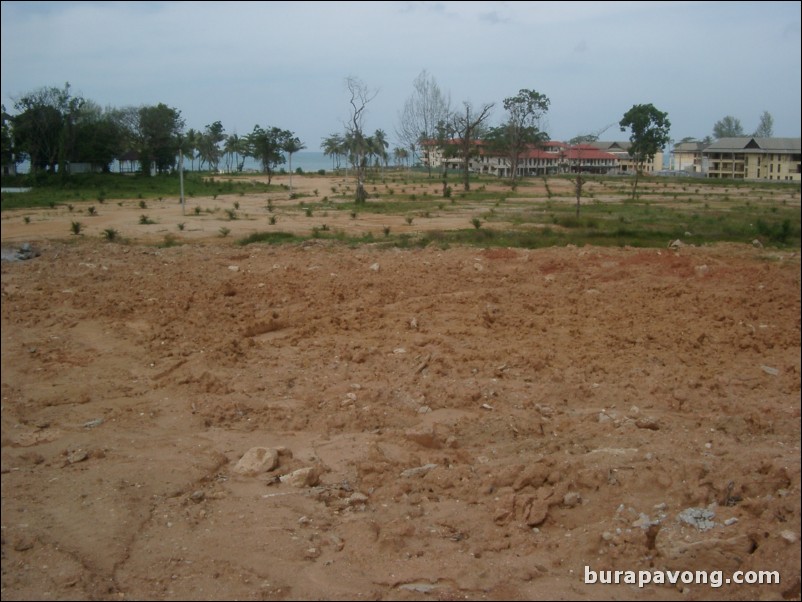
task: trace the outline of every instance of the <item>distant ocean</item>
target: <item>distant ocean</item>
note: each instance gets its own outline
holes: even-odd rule
[[[305,172],[316,172],[320,170],[332,171],[333,165],[331,157],[326,156],[322,151],[301,151],[292,155],[292,169],[294,173],[299,167]],[[261,163],[249,157],[245,160],[244,171],[261,171]],[[283,169],[289,172],[289,160],[277,167],[277,171]],[[224,162],[221,162],[221,168],[224,168]]]
[[[301,151],[292,155],[292,170],[295,172],[299,167],[305,172],[316,172],[322,169],[328,172],[333,170],[332,158],[328,157],[321,151]],[[261,172],[261,163],[251,158],[246,158],[243,170],[249,172]],[[30,168],[30,163],[26,161],[18,165],[18,173],[28,173]],[[284,163],[277,166],[277,171],[284,170],[289,171],[289,163],[288,160]],[[119,166],[116,160],[111,165],[112,174],[119,172]],[[184,168],[189,171],[192,164],[189,160],[184,159]],[[219,169],[224,170],[226,166],[225,158],[220,160]],[[194,164],[197,169],[198,164],[197,159]]]

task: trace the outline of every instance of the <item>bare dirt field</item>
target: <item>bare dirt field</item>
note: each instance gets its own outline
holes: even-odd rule
[[[353,248],[318,240],[288,246],[236,245],[210,222],[180,234],[190,243],[162,249],[150,243],[177,229],[160,216],[150,239],[140,230],[125,231],[126,244],[105,243],[96,232],[134,222],[136,208],[116,213],[107,202],[90,236],[68,238],[69,216],[30,211],[3,214],[3,247],[29,240],[40,254],[28,261],[2,262],[2,599],[481,600],[567,599],[800,600],[800,254],[736,245],[666,249],[551,248],[543,250],[458,248],[386,249],[367,244]],[[603,585],[584,582],[609,570],[640,571],[680,583]],[[759,571],[775,571],[780,583],[740,585],[738,572],[756,580]],[[701,571],[722,583],[682,583]],[[244,218],[231,228],[249,228]]]

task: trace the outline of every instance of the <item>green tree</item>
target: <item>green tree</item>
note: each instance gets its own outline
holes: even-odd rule
[[[772,115],[768,111],[764,111],[760,118],[759,124],[753,135],[755,137],[769,138],[773,137],[773,125],[774,121]]]
[[[217,172],[219,168],[219,164],[222,154],[220,144],[225,141],[225,131],[221,121],[215,121],[214,123],[205,127],[204,132],[200,135],[198,143],[198,150],[201,160],[201,166],[204,162],[208,162],[210,170]]]
[[[127,132],[112,109],[103,110],[100,106],[91,101],[86,101],[78,113],[74,123],[75,137],[74,146],[69,157],[69,161],[88,163],[106,173],[110,172],[112,161],[117,158],[125,151],[128,140]]]
[[[1,147],[2,171],[2,175],[8,175],[15,171],[17,160],[14,149],[12,127],[12,118],[6,111],[5,105],[2,105],[2,111],[1,115],[2,125],[2,143]]]
[[[548,110],[550,102],[546,96],[533,90],[522,89],[516,96],[505,98],[502,104],[507,112],[506,121],[501,125],[490,130],[486,139],[492,148],[504,154],[508,162],[510,170],[510,177],[514,183],[518,175],[518,165],[521,154],[532,146],[536,146],[548,140],[548,134],[540,129],[541,121]]]
[[[387,166],[389,156],[387,151],[389,147],[389,143],[387,140],[387,135],[382,129],[378,129],[370,139],[372,154],[380,161],[383,166]]]
[[[17,112],[13,122],[14,147],[29,157],[33,174],[43,169],[54,173],[58,164],[62,178],[68,174],[67,162],[75,140],[74,122],[78,112],[84,103],[82,97],[73,96],[70,90],[70,84],[66,83],[64,88],[46,87],[40,88],[23,96],[14,102],[14,107]]]
[[[306,148],[306,146],[302,143],[298,137],[294,136],[288,131],[288,135],[284,141],[283,146],[283,151],[287,153],[289,161],[289,182],[290,192],[292,195],[292,155],[297,152]]]
[[[634,105],[623,117],[619,123],[622,132],[629,128],[631,133],[629,155],[636,161],[636,174],[631,197],[636,198],[638,180],[642,172],[644,163],[653,159],[656,153],[666,146],[669,140],[670,123],[667,113],[659,111],[651,104]]]
[[[325,156],[330,156],[332,159],[332,168],[338,170],[340,169],[342,159],[347,156],[344,137],[340,134],[333,134],[323,139],[321,147]]]
[[[164,173],[170,170],[174,166],[179,147],[179,137],[183,131],[184,123],[179,110],[160,103],[155,106],[143,106],[138,111],[137,139],[142,172],[145,176],[150,176],[150,166],[154,163],[158,173]]]
[[[731,137],[741,137],[746,135],[741,124],[740,120],[732,116],[728,115],[715,123],[713,127],[713,136],[715,139],[719,139]]]
[[[476,154],[476,147],[475,142],[482,136],[484,123],[489,117],[495,103],[482,104],[479,108],[474,108],[470,102],[463,102],[463,112],[454,115],[452,122],[454,131],[459,137],[459,148],[463,165],[462,169],[464,181],[463,185],[466,192],[470,190],[470,183],[469,178],[471,157]]]
[[[248,155],[261,162],[263,171],[268,175],[268,185],[271,184],[276,167],[286,161],[283,152],[284,144],[291,133],[277,127],[273,127],[266,129],[256,125],[251,133],[246,137],[247,151]]]

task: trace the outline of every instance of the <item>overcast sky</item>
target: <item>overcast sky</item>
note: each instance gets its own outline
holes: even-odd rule
[[[711,135],[714,122],[729,114],[739,118],[746,132],[753,132],[764,109],[773,115],[775,136],[800,137],[800,123],[800,2],[141,2],[2,2],[2,102],[12,114],[14,99],[43,86],[71,84],[73,92],[108,107],[166,104],[180,110],[188,128],[200,129],[219,119],[228,133],[247,134],[256,124],[293,130],[310,150],[318,150],[323,136],[342,131],[349,107],[344,79],[352,75],[379,92],[368,108],[365,130],[385,129],[392,143],[397,143],[398,115],[417,75],[425,68],[455,104],[497,102],[492,124],[502,120],[501,101],[523,89],[534,89],[551,99],[546,128],[552,139],[563,140],[612,126],[602,135],[602,139],[627,139],[616,124],[632,105],[650,103],[669,114],[673,139]]]

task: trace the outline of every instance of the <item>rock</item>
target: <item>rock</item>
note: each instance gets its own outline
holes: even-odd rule
[[[280,482],[299,488],[316,486],[319,481],[320,475],[319,467],[314,466],[299,469],[280,477]]]
[[[204,491],[200,490],[195,490],[189,497],[189,499],[195,503],[199,503],[205,499],[205,495]]]
[[[272,470],[279,464],[279,454],[276,450],[263,447],[253,447],[246,452],[237,463],[233,469],[235,473],[246,475],[254,475]]]
[[[530,527],[535,527],[540,525],[547,519],[549,508],[549,503],[545,500],[534,500],[528,510],[526,518],[526,524]]]
[[[779,369],[764,365],[760,367],[764,372],[768,374],[773,376],[777,376],[779,373]]]
[[[15,254],[15,259],[20,260],[28,260],[39,256],[40,252],[36,249],[29,243],[21,243],[19,250]]]
[[[632,524],[632,526],[646,530],[653,525],[659,524],[659,519],[652,520],[647,514],[641,513],[638,519],[635,520]]]
[[[763,248],[763,246],[760,240],[756,239],[755,238],[752,242],[752,245],[756,248]]]
[[[711,510],[704,508],[695,508],[691,507],[684,510],[678,515],[678,519],[683,522],[694,527],[700,531],[706,531],[716,526],[712,519],[715,518],[715,513]]]
[[[367,495],[359,492],[355,492],[348,498],[347,502],[349,506],[362,505],[367,504],[368,499]]]
[[[574,507],[581,502],[581,495],[577,492],[567,492],[563,498],[563,505],[569,508],[573,508]]]
[[[14,550],[19,552],[26,551],[34,547],[35,542],[34,538],[27,536],[20,536],[15,539],[13,544]]]
[[[672,249],[678,249],[684,247],[685,245],[680,239],[676,239],[669,244],[668,247]]]
[[[784,530],[780,532],[780,537],[789,543],[795,543],[798,539],[797,534],[790,530]]]
[[[370,265],[369,269],[373,271],[377,272],[380,270],[380,266],[379,263],[374,263]]]
[[[422,476],[426,474],[439,465],[437,464],[428,464],[422,466],[408,469],[403,471],[400,476],[403,478],[410,478],[415,477]]]
[[[80,450],[74,450],[67,453],[66,464],[72,464],[78,463],[88,459],[89,455],[87,451],[79,449]]]
[[[638,428],[646,429],[651,430],[659,430],[659,425],[656,419],[651,417],[643,417],[638,419],[635,423]]]
[[[83,424],[83,427],[89,429],[94,428],[101,425],[104,421],[103,418],[98,418],[96,419],[90,420]]]
[[[434,449],[438,449],[442,447],[442,442],[437,433],[437,426],[433,424],[434,425],[420,425],[406,431],[404,435],[406,439],[426,448]]]
[[[231,265],[227,267],[230,271],[237,272],[239,271],[240,267],[235,265]]]

